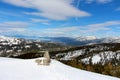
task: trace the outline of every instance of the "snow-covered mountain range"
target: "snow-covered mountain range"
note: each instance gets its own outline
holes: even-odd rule
[[[102,38],[98,38],[94,36],[88,36],[84,37],[80,37],[76,38],[76,40],[84,43],[87,45],[95,44],[106,43],[120,43],[120,37],[108,37]]]
[[[87,36],[85,37],[80,37],[76,38],[76,40],[81,41],[86,41],[95,40],[93,41],[97,40],[101,40],[101,43],[110,43],[111,42],[116,43],[114,42],[120,43],[120,37],[108,37],[102,38],[98,38],[94,36]]]
[[[84,37],[82,36],[80,37],[73,38],[71,37],[43,37],[45,38],[41,37],[40,38],[41,40],[45,40],[53,42],[57,42],[69,45],[79,46],[82,45],[89,45],[94,44],[107,43],[120,43],[120,37],[108,37],[102,38],[98,38],[94,36],[88,36]]]
[[[24,51],[28,49],[28,50],[33,47],[33,46],[36,45],[38,48],[41,48],[41,45],[36,43],[35,44],[32,44],[34,41],[31,40],[25,40],[25,39],[17,39],[17,38],[13,38],[13,37],[5,37],[5,36],[0,36],[0,55],[2,55],[2,56],[8,56],[8,55],[10,56],[11,54],[21,54],[22,53],[22,51]],[[10,54],[10,55],[9,55]]]
[[[80,36],[82,37],[78,37],[75,39],[79,41],[83,41],[94,40],[98,38],[94,36],[88,36],[84,37]]]
[[[20,59],[4,58],[0,57],[0,80],[120,80],[119,78],[112,77],[103,75],[90,72],[74,68],[63,64],[55,60],[51,60],[51,62],[49,66],[39,65],[38,66],[35,62],[35,59],[24,60]]]
[[[65,47],[65,46],[55,43],[40,41],[42,40],[34,40],[30,39],[16,38],[10,37],[0,36],[0,56],[8,56],[8,57],[12,55],[13,56],[14,54],[14,56],[26,53],[32,51],[33,52],[34,51],[38,52],[42,50],[47,50],[45,49],[49,50],[52,50],[54,48],[56,50],[60,48],[61,48],[61,49]]]
[[[34,40],[26,39],[18,38],[10,37],[0,36],[0,54],[4,53],[3,57],[4,56],[6,56],[6,54],[11,53],[15,52],[13,53],[17,54],[15,53],[20,54],[21,54],[22,51],[26,52],[24,51],[28,50],[26,51],[31,50],[42,50],[51,48],[53,49],[54,47],[54,50],[60,49],[64,46],[62,46],[58,44],[55,43],[58,43],[77,46],[86,45],[98,44],[105,43],[120,43],[120,38],[118,37],[101,38],[98,38],[94,36],[81,37],[77,38],[60,37],[45,37],[44,40],[50,40],[47,42],[42,42],[43,38],[38,39]]]
[[[15,44],[13,45],[21,43],[21,41],[19,39],[11,37],[0,36],[0,44],[3,45],[12,45]]]
[[[80,36],[82,37],[71,38],[73,37],[40,37],[35,39],[35,40],[44,41],[51,42],[56,43],[54,42],[59,43],[63,43],[64,44],[77,46],[84,45],[96,44],[105,43],[120,43],[120,37],[111,37],[99,38],[95,36],[84,36],[86,37]],[[10,37],[0,36],[0,43],[5,45],[6,44],[19,44],[21,42],[19,38],[18,39],[13,37]],[[8,43],[6,43],[7,40]],[[27,40],[29,40],[28,38]]]

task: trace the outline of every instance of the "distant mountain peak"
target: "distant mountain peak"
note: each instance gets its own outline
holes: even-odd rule
[[[76,38],[76,40],[81,41],[93,40],[98,39],[94,36],[88,36],[84,37],[80,37]]]

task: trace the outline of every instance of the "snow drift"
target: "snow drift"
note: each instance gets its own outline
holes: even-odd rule
[[[103,75],[90,72],[82,70],[77,69],[63,64],[55,60],[51,60],[51,62],[49,66],[39,65],[38,66],[35,62],[36,59],[32,59],[24,60],[20,59],[4,58],[0,57],[0,80],[120,80],[119,78],[112,77]]]

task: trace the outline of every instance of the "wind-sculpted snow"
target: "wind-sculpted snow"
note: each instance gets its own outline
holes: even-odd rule
[[[31,59],[25,60],[20,59],[4,58],[0,57],[0,80],[120,80],[119,78],[112,77],[103,75],[90,72],[74,68],[63,64],[55,60],[51,60],[51,62],[49,66],[39,65],[38,66],[35,62],[35,59]]]

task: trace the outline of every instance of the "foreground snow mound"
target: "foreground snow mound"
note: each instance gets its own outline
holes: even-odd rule
[[[81,70],[74,68],[71,67],[63,64],[55,60],[51,60],[51,62],[49,66],[39,65],[38,66],[36,62],[35,64],[35,60],[37,59],[24,60],[20,59],[2,58],[0,56],[0,80],[120,80],[119,78],[116,78],[108,76],[98,74],[94,73]]]

